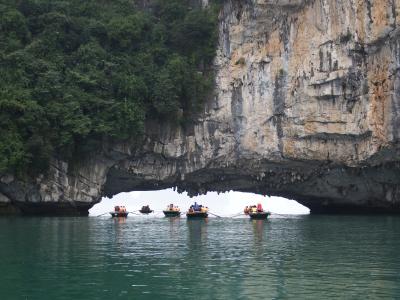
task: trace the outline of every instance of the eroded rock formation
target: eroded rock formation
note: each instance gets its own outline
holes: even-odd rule
[[[311,208],[311,212],[400,212],[400,78],[399,73],[400,61],[399,0],[226,0],[221,12],[219,45],[215,62],[217,72],[215,93],[197,122],[185,128],[161,124],[147,124],[145,140],[106,146],[104,151],[73,167],[62,161],[54,160],[49,174],[28,182],[21,182],[8,175],[2,176],[0,186],[0,204],[4,211],[21,210],[25,211],[84,212],[105,195],[109,196],[123,191],[159,189],[176,186],[179,192],[185,190],[193,195],[210,191],[238,190],[270,195],[279,195],[295,199]]]

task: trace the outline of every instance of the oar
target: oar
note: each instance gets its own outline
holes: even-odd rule
[[[241,213],[234,215],[229,218],[234,218],[242,215],[246,215],[244,213]]]
[[[127,212],[135,215],[140,215],[134,212]]]
[[[95,216],[98,217],[99,217],[109,213],[110,212],[108,212]]]
[[[207,212],[210,214],[215,216],[219,218],[223,218],[221,216],[214,214],[210,212]]]

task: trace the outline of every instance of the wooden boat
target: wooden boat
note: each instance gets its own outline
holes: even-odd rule
[[[150,209],[148,205],[147,206],[143,206],[139,211],[140,213],[145,214],[149,214],[153,212],[154,211]]]
[[[203,219],[208,217],[208,207],[205,207],[201,205],[198,205],[196,201],[193,206],[192,204],[186,214],[187,218],[190,219],[196,219],[203,218]]]
[[[179,217],[181,214],[182,213],[178,210],[164,210],[163,212],[166,218],[167,217]]]
[[[187,218],[190,219],[195,219],[206,218],[208,217],[208,213],[207,212],[195,211],[189,212],[189,210],[186,214]]]
[[[169,204],[165,210],[163,212],[166,218],[167,217],[179,217],[181,213],[179,208],[178,206],[174,206],[174,204]]]
[[[116,217],[126,218],[128,216],[128,212],[126,210],[125,206],[119,206],[119,205],[114,207],[114,211],[110,213],[113,218]]]
[[[115,212],[110,212],[110,213],[113,218],[116,217],[126,218],[127,217],[129,213],[127,212],[119,212],[113,211]]]
[[[244,210],[244,214],[247,215],[252,219],[262,220],[267,219],[270,214],[270,212],[264,210],[261,203],[258,203],[257,206],[255,205],[246,206]]]
[[[261,212],[249,212],[248,214],[250,218],[250,219],[254,219],[258,220],[263,219],[261,220],[267,219],[270,214],[270,212],[263,211]]]

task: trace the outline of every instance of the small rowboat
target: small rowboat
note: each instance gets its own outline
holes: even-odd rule
[[[142,207],[139,211],[140,213],[145,214],[149,214],[153,212],[154,211],[150,209],[149,205],[145,205],[147,206],[142,206]]]
[[[115,212],[110,212],[110,213],[113,218],[116,217],[126,218],[127,217],[129,213],[127,212],[117,212],[113,211]]]
[[[188,219],[195,219],[206,218],[208,217],[208,213],[206,212],[196,211],[192,211],[194,212],[187,212],[186,215]]]
[[[264,211],[262,212],[248,213],[248,214],[251,220],[252,219],[256,219],[258,220],[263,219],[261,220],[267,219],[270,214],[270,212],[266,212]]]
[[[164,210],[163,212],[166,218],[167,217],[179,217],[181,214],[181,212],[177,210]]]

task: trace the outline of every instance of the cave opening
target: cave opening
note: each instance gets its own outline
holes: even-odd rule
[[[148,205],[156,212],[161,212],[164,208],[171,203],[180,207],[181,211],[185,212],[194,201],[209,207],[211,212],[223,217],[228,217],[240,213],[246,205],[262,203],[264,209],[276,214],[289,214],[296,215],[309,214],[311,210],[296,201],[280,197],[267,197],[257,194],[231,191],[224,193],[209,192],[205,195],[190,197],[185,193],[178,193],[172,189],[164,189],[155,191],[136,191],[119,193],[110,198],[104,197],[101,202],[92,207],[89,211],[89,216],[96,216],[112,211],[114,206],[119,205],[125,206],[129,212],[138,211],[143,205]],[[162,217],[162,214],[155,213],[154,216]]]

